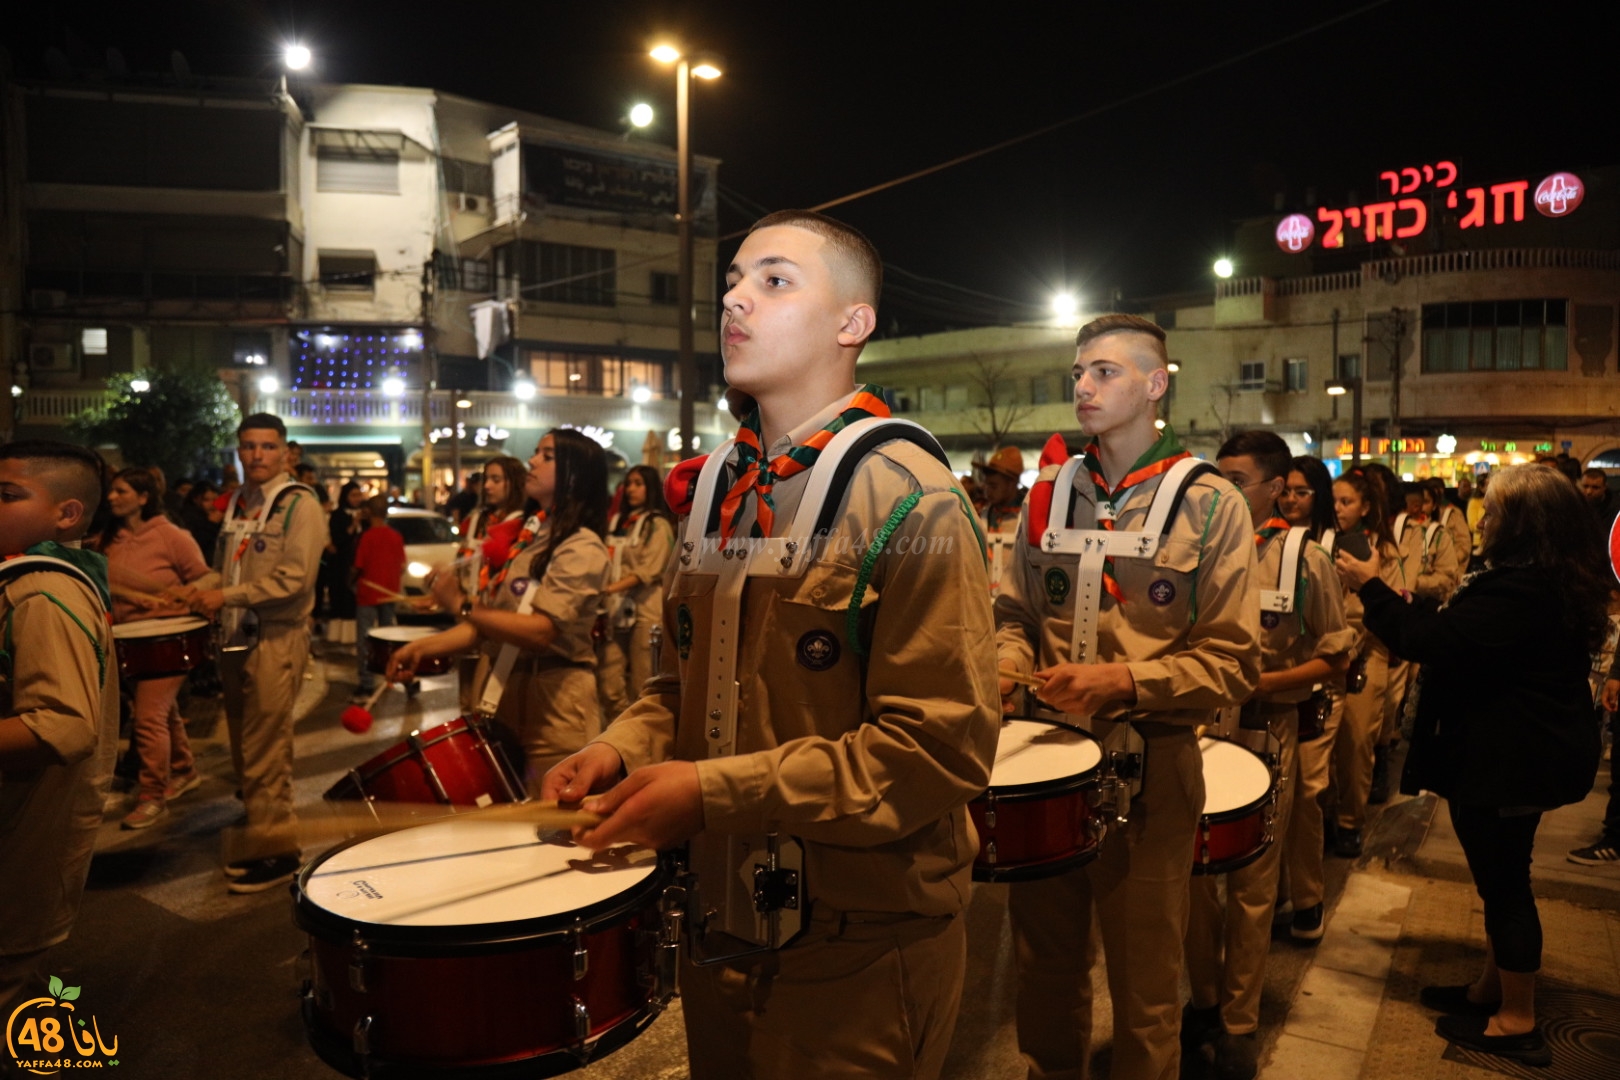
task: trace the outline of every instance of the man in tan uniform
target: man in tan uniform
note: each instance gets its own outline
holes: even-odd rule
[[[666,604],[661,669],[640,697],[597,741],[547,775],[542,797],[584,801],[609,819],[578,838],[595,849],[626,840],[666,849],[690,839],[694,866],[722,864],[739,839],[774,832],[784,849],[803,852],[803,936],[746,959],[681,971],[692,1075],[697,1078],[830,1076],[937,1077],[954,1027],[965,972],[965,909],[977,843],[965,805],[985,787],[996,738],[996,682],[986,641],[992,630],[983,557],[968,507],[945,466],[914,442],[889,438],[863,457],[827,505],[836,512],[826,539],[780,551],[788,567],[805,558],[803,575],[746,574],[734,609],[707,560],[753,559],[788,532],[832,435],[887,410],[873,387],[855,389],[854,362],[874,326],[881,265],[866,239],[840,222],[790,210],[756,223],[728,271],[722,337],[728,383],[757,399],[730,454],[709,464],[722,492],[719,534],[681,543]],[[697,878],[703,896],[721,895],[738,864]],[[713,702],[716,681],[736,693],[734,711]],[[735,630],[720,621],[725,609],[741,613]]]
[[[101,498],[101,462],[92,451],[62,443],[18,442],[0,447],[0,558],[0,674],[0,1018],[8,1017],[19,1000],[40,981],[40,965],[47,950],[67,938],[76,919],[118,745],[119,708],[104,556],[77,547]]]
[[[300,864],[293,801],[293,710],[309,653],[309,616],[313,610],[319,561],[327,536],[320,503],[312,491],[291,481],[287,468],[286,428],[278,416],[257,413],[244,419],[238,429],[238,450],[246,481],[230,499],[213,562],[223,586],[191,592],[190,609],[205,616],[218,615],[227,639],[220,664],[233,758],[248,816],[240,850],[227,852],[228,889],[239,894],[262,891],[290,880]]]
[[[1114,1012],[1112,1075],[1116,1080],[1175,1080],[1179,1066],[1180,982],[1196,824],[1203,802],[1202,766],[1194,727],[1209,722],[1215,710],[1250,698],[1259,680],[1258,605],[1253,537],[1246,506],[1231,484],[1214,474],[1194,477],[1152,558],[1113,558],[1095,581],[1082,576],[1076,555],[1044,551],[1048,528],[1141,530],[1161,480],[1186,455],[1170,428],[1155,429],[1155,407],[1169,387],[1163,330],[1136,316],[1109,314],[1080,328],[1074,367],[1076,415],[1093,440],[1074,479],[1072,520],[1029,521],[1041,485],[1026,502],[1013,559],[995,603],[1000,666],[1046,680],[1039,700],[1089,726],[1106,745],[1126,733],[1114,729],[1128,721],[1144,741],[1142,790],[1129,806],[1129,824],[1109,830],[1095,861],[1055,877],[1010,885],[1009,901],[1018,965],[1017,1027],[1021,1051],[1034,1078],[1084,1077],[1091,1047],[1090,938],[1095,904]],[[1079,599],[1086,589],[1101,597],[1094,640],[1073,641]],[[1015,686],[1004,678],[1001,693],[1009,698]]]
[[[1192,992],[1181,1035],[1184,1048],[1214,1043],[1216,1072],[1220,1080],[1252,1080],[1256,1073],[1260,1000],[1285,836],[1288,832],[1298,783],[1299,706],[1312,697],[1312,685],[1344,675],[1353,642],[1331,558],[1321,547],[1306,540],[1300,553],[1290,612],[1261,604],[1262,675],[1255,696],[1242,710],[1241,728],[1268,733],[1277,740],[1279,786],[1272,829],[1274,840],[1256,860],[1227,874],[1223,913],[1216,875],[1194,876],[1187,942],[1188,974]],[[1275,508],[1292,461],[1287,444],[1272,432],[1252,431],[1235,434],[1218,451],[1219,468],[1247,499],[1259,553],[1257,580],[1261,589],[1276,592],[1285,580],[1283,572],[1289,528]],[[1241,732],[1222,732],[1245,743]]]

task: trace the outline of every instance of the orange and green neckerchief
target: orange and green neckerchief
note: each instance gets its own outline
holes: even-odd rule
[[[1178,462],[1192,456],[1181,445],[1172,428],[1167,423],[1158,438],[1136,461],[1117,485],[1110,488],[1101,466],[1098,441],[1094,439],[1083,450],[1083,461],[1092,478],[1098,510],[1097,523],[1103,530],[1114,531],[1115,501],[1128,490],[1144,481],[1163,475]],[[1123,593],[1114,576],[1113,560],[1105,559],[1103,579],[1105,589],[1119,604],[1126,602]]]
[[[738,455],[738,475],[722,502],[720,518],[721,542],[731,540],[751,496],[757,496],[752,538],[769,538],[773,532],[775,508],[771,493],[774,484],[812,468],[824,449],[841,430],[855,422],[873,417],[886,418],[892,414],[882,398],[883,388],[868,383],[858,389],[849,405],[825,426],[786,452],[765,463],[759,409],[755,409],[743,420],[735,442]]]
[[[1282,517],[1274,515],[1260,526],[1255,532],[1257,548],[1262,547],[1266,541],[1273,537],[1286,532],[1290,527],[1288,522]]]
[[[505,562],[493,577],[489,575],[487,565],[480,568],[479,592],[484,596],[492,598],[509,573],[518,555],[532,543],[546,517],[545,510],[537,510],[535,514],[528,518],[510,548]]]

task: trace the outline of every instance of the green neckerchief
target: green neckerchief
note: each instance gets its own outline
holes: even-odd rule
[[[26,549],[22,554],[55,558],[69,563],[87,575],[95,585],[106,609],[111,611],[112,603],[108,581],[107,561],[104,555],[78,547],[71,547],[55,541],[44,541]]]

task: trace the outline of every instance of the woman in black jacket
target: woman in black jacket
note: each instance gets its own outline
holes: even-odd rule
[[[1483,971],[1473,984],[1423,988],[1422,1003],[1443,1012],[1436,1033],[1460,1045],[1543,1066],[1552,1060],[1533,1013],[1534,976],[1540,965],[1542,934],[1530,880],[1531,850],[1542,812],[1583,799],[1594,783],[1601,741],[1587,674],[1605,629],[1609,574],[1603,550],[1587,524],[1580,495],[1562,474],[1536,464],[1505,468],[1491,479],[1481,523],[1484,569],[1468,576],[1446,605],[1435,612],[1411,605],[1377,578],[1377,556],[1364,563],[1341,551],[1336,564],[1347,587],[1359,591],[1367,625],[1393,652],[1423,666],[1414,695],[1414,734],[1400,790],[1410,795],[1426,789],[1444,797],[1484,907],[1488,950]]]

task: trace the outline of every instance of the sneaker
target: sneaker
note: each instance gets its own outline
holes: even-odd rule
[[[166,800],[172,800],[200,786],[202,782],[202,776],[197,771],[193,770],[178,776],[171,776],[171,780],[166,790]]]
[[[291,881],[301,866],[300,857],[293,855],[282,855],[238,865],[244,869],[238,874],[232,875],[228,866],[226,875],[230,878],[227,887],[230,892],[240,894],[261,892]]]
[[[141,799],[136,805],[122,820],[121,827],[128,830],[138,830],[152,826],[161,817],[167,813],[167,807],[164,801],[156,799]]]
[[[1320,902],[1310,908],[1294,911],[1288,933],[1291,938],[1298,941],[1317,942],[1323,937],[1324,905]]]
[[[1257,1073],[1258,1063],[1258,1049],[1257,1038],[1254,1033],[1235,1035],[1223,1032],[1215,1042],[1215,1071],[1220,1080],[1253,1080]]]
[[[1339,828],[1337,832],[1333,849],[1333,853],[1340,858],[1352,859],[1361,857],[1362,851],[1362,838],[1360,829]]]
[[[1620,842],[1605,839],[1589,846],[1571,850],[1567,856],[1568,861],[1579,864],[1593,866],[1613,864],[1620,862]]]

